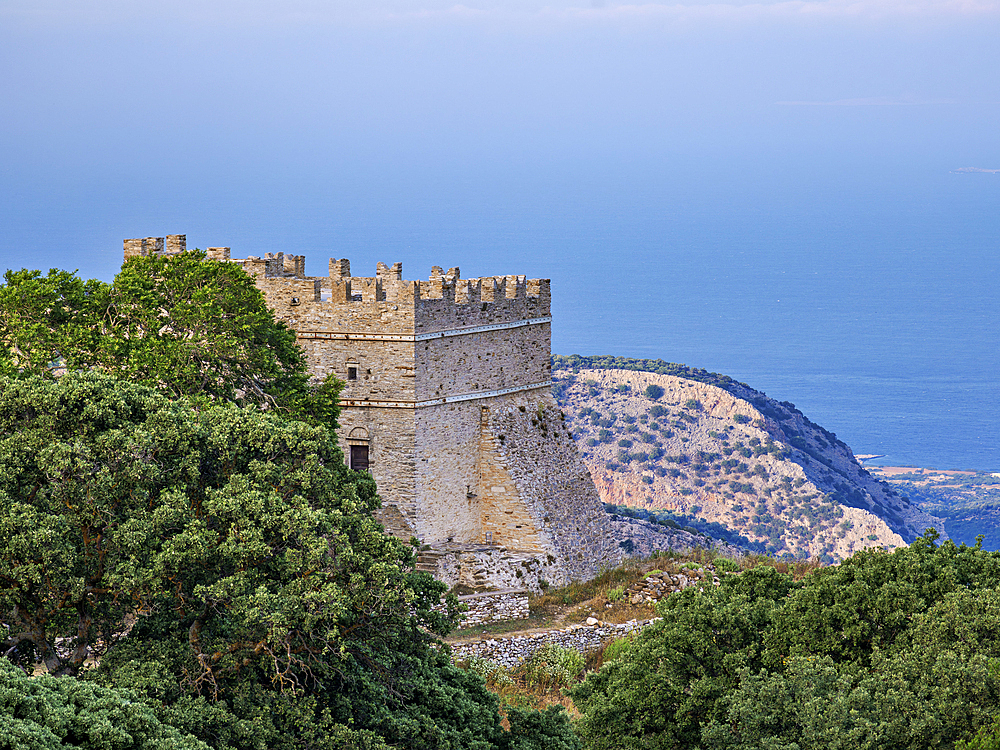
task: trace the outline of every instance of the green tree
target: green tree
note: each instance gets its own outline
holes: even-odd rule
[[[761,671],[757,674],[747,674],[728,699],[725,721],[712,720],[703,727],[702,740],[705,750],[756,750],[763,747],[785,750],[886,750],[890,748],[937,747],[935,743],[924,743],[914,719],[925,713],[925,708],[903,680],[893,674],[870,675],[860,680],[851,671],[838,668],[829,657],[791,657],[780,672]]]
[[[276,320],[252,278],[237,264],[208,259],[198,250],[175,255],[135,257],[125,263],[111,286],[95,280],[83,281],[73,274],[52,269],[46,277],[35,271],[8,272],[0,289],[0,371],[8,375],[53,374],[65,370],[100,369],[158,389],[172,397],[187,396],[195,405],[223,401],[273,410],[282,415],[336,426],[338,382],[332,377],[310,386],[304,355],[296,343],[295,332]]]
[[[792,579],[768,567],[760,567],[737,576],[724,577],[720,586],[701,591],[695,586],[662,600],[659,613],[665,619],[643,630],[625,654],[590,675],[569,693],[583,714],[577,727],[588,748],[595,750],[625,750],[649,747],[695,747],[699,741],[701,724],[725,711],[725,696],[738,685],[743,670],[757,671],[761,664],[763,636],[780,602],[794,586]]]
[[[39,271],[22,270],[17,272],[8,270],[3,277],[5,282],[0,288],[0,374],[11,376],[20,373],[48,373],[66,366],[73,368],[89,366],[88,354],[99,346],[99,310],[107,304],[109,286],[97,280],[84,281],[72,273],[53,269],[44,277]]]
[[[414,748],[503,748],[512,738],[500,728],[497,701],[476,675],[454,668],[435,634],[446,632],[456,616],[431,611],[446,587],[412,570],[413,550],[385,534],[370,513],[379,504],[371,477],[347,470],[328,429],[225,403],[196,411],[149,388],[96,372],[70,373],[57,380],[37,377],[0,381],[0,605],[6,654],[27,669],[41,663],[52,676],[79,677],[140,694],[164,722],[219,748],[380,747],[385,743]]]

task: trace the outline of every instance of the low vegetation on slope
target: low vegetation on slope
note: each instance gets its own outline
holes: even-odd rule
[[[554,357],[553,366],[554,391],[605,503],[676,513],[683,526],[695,521],[718,524],[730,530],[733,540],[770,554],[819,557],[831,563],[867,547],[896,547],[914,539],[928,527],[944,528],[939,519],[929,516],[860,466],[848,447],[834,435],[808,420],[790,403],[780,403],[730,378],[663,362],[609,358]],[[620,369],[593,369],[614,364]]]
[[[663,600],[657,607],[663,618],[606,657],[603,667],[569,692],[582,716],[576,726],[589,750],[648,748],[751,750],[762,748],[903,750],[913,748],[997,748],[1000,702],[1000,554],[947,542],[937,546],[933,531],[904,549],[861,552],[839,565],[818,569],[798,581],[766,565],[737,575],[723,575],[719,586],[690,587]]]
[[[889,553],[879,549],[860,552],[837,566],[746,556],[736,561],[703,549],[688,555],[661,555],[649,560],[632,560],[605,575],[599,584],[549,591],[544,606],[565,602],[565,623],[587,613],[609,620],[663,618],[586,656],[566,648],[548,647],[512,669],[477,659],[465,665],[483,676],[506,710],[566,706],[585,750],[668,748],[675,750],[828,750],[833,747],[866,750],[909,750],[932,747],[947,750],[998,750],[1000,738],[1000,553],[943,542],[931,530],[910,545]],[[683,574],[690,584],[660,595],[657,581],[679,580]]]

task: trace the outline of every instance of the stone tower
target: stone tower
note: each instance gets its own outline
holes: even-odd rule
[[[332,374],[344,381],[339,439],[350,467],[371,472],[383,500],[381,519],[389,531],[404,539],[415,537],[441,554],[437,574],[446,580],[536,587],[540,578],[555,583],[587,577],[618,561],[618,550],[610,540],[610,522],[550,392],[550,281],[513,276],[462,279],[458,268],[433,268],[427,281],[403,280],[401,264],[378,264],[374,277],[352,277],[348,259],[331,259],[328,276],[305,276],[305,257],[278,253],[238,260],[230,258],[229,248],[208,248],[207,258],[240,264],[254,279],[276,317],[294,329],[315,378]],[[125,257],[184,251],[185,235],[125,241]]]

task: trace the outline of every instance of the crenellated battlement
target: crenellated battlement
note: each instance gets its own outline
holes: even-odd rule
[[[221,248],[226,252],[216,257],[242,264],[246,271],[257,278],[257,283],[276,309],[283,304],[299,306],[345,307],[344,314],[361,313],[363,308],[381,305],[405,306],[413,310],[412,321],[418,331],[432,330],[438,326],[450,327],[480,325],[507,320],[548,317],[550,313],[550,282],[546,279],[530,279],[522,275],[512,275],[463,279],[457,266],[446,271],[434,265],[427,280],[404,280],[402,263],[396,262],[392,266],[379,262],[372,277],[353,276],[349,259],[330,259],[328,276],[305,276],[305,256],[270,253],[261,258],[251,257],[241,261],[229,258],[229,248]]]
[[[186,235],[177,234],[164,237],[153,237],[129,239],[124,239],[124,260],[128,260],[133,257],[142,257],[152,255],[171,255],[186,251]]]
[[[341,325],[366,329],[386,324],[383,308],[391,308],[394,313],[389,327],[398,330],[400,325],[418,334],[444,329],[481,326],[514,321],[545,319],[551,315],[550,281],[546,279],[529,279],[523,275],[493,276],[463,279],[459,268],[432,267],[427,280],[404,280],[402,263],[377,263],[374,277],[352,276],[350,260],[330,258],[327,276],[305,276],[305,256],[278,252],[238,259],[231,257],[230,247],[209,247],[205,254],[210,259],[239,264],[253,277],[276,314],[295,328],[315,328],[322,320],[339,319]],[[186,235],[124,239],[124,259],[153,255],[169,255],[186,251]]]

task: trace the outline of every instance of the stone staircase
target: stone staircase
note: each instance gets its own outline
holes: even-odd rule
[[[432,548],[418,552],[415,570],[419,572],[425,572],[435,576],[438,571],[440,559],[449,552],[438,550]]]
[[[422,571],[440,578],[442,573],[440,563],[442,557],[451,556],[457,560],[460,570],[460,582],[464,585],[477,590],[497,589],[496,584],[490,579],[489,572],[477,565],[468,565],[469,558],[474,559],[474,554],[465,559],[465,553],[473,553],[487,551],[497,551],[502,548],[493,545],[467,544],[449,542],[438,542],[432,546],[418,552],[415,570]],[[453,560],[450,567],[454,567],[455,561]]]

